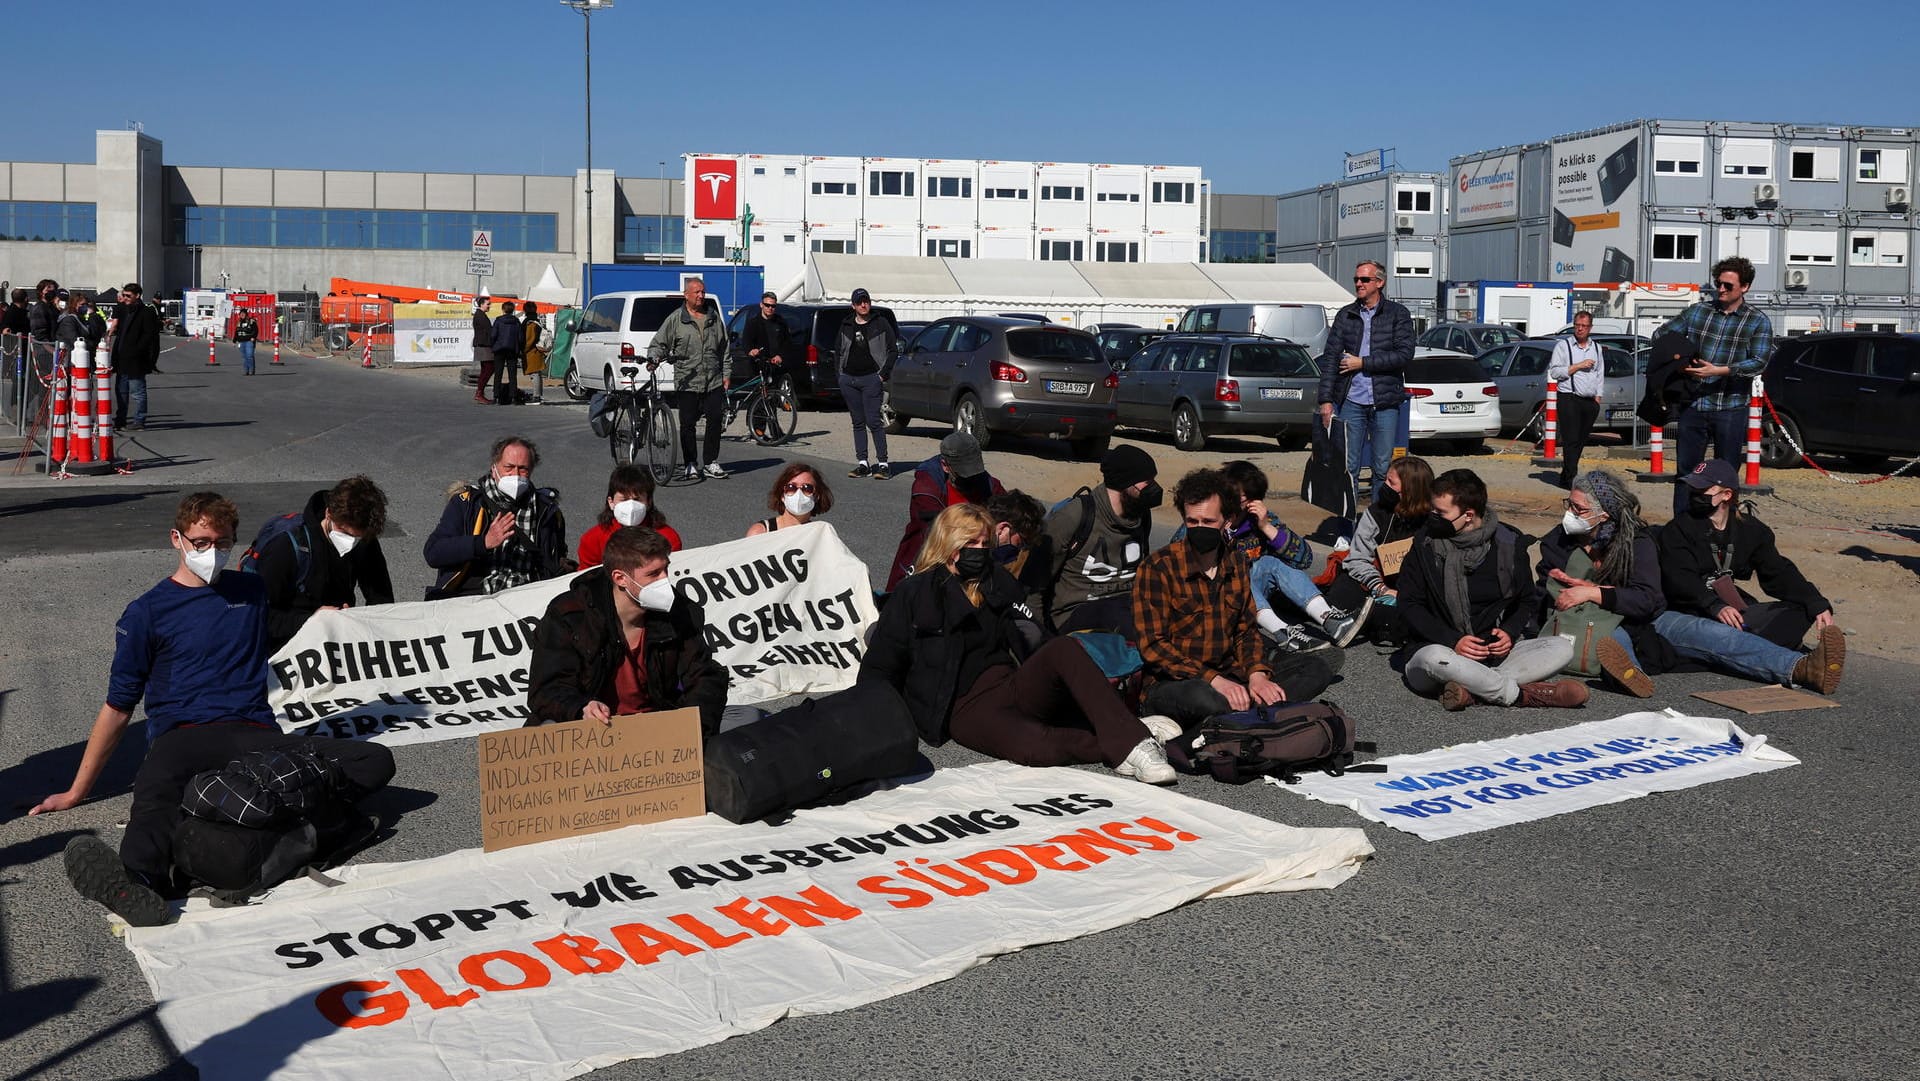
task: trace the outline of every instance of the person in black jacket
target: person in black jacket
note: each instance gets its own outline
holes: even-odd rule
[[[425,561],[439,573],[426,599],[495,593],[511,587],[558,576],[574,569],[566,543],[564,518],[556,489],[534,487],[530,475],[540,460],[536,446],[524,436],[503,437],[493,445],[490,469],[477,483],[454,485],[438,525],[422,547]]]
[[[242,309],[238,315],[232,338],[239,348],[243,363],[243,375],[250,376],[255,375],[255,357],[259,332],[259,326],[251,311]]]
[[[742,347],[754,366],[754,373],[768,379],[769,386],[777,377],[794,346],[792,334],[784,319],[778,315],[776,295],[769,291],[762,294],[759,306],[746,320],[742,333]],[[741,373],[735,373],[735,381],[745,381]]]
[[[1159,741],[1179,735],[1179,727],[1165,717],[1136,719],[1082,645],[1070,638],[1057,638],[1033,648],[1040,636],[1036,614],[1024,603],[1024,590],[991,555],[995,523],[984,507],[956,503],[936,517],[913,570],[893,594],[874,629],[858,680],[887,682],[903,695],[926,743],[937,746],[951,739],[984,754],[1035,767],[1103,761],[1122,775],[1157,784],[1171,783],[1175,776]]]
[[[144,302],[142,287],[138,282],[129,282],[122,289],[114,310],[111,345],[111,360],[115,374],[117,406],[115,424],[117,428],[136,431],[144,428],[148,405],[147,378],[156,370],[160,351],[160,330],[159,319],[153,308]]]
[[[1640,502],[1623,479],[1597,469],[1571,479],[1562,522],[1541,539],[1539,567],[1542,634],[1571,634],[1575,637],[1573,668],[1596,661],[1601,672],[1629,693],[1644,698],[1653,695],[1653,683],[1637,658],[1646,657],[1657,672],[1670,666],[1670,653],[1652,626],[1664,608],[1656,543],[1641,515]]]
[[[1531,539],[1501,521],[1488,506],[1485,483],[1471,470],[1457,469],[1441,474],[1432,484],[1430,522],[1416,540],[1401,570],[1398,605],[1408,624],[1409,640],[1396,659],[1404,661],[1404,681],[1416,694],[1435,695],[1448,711],[1462,710],[1476,701],[1500,705],[1580,707],[1589,696],[1585,685],[1571,680],[1546,682],[1573,658],[1573,644],[1557,636],[1537,638],[1537,593],[1526,561]]]
[[[1345,427],[1348,471],[1357,485],[1364,446],[1371,445],[1372,498],[1379,495],[1399,437],[1400,411],[1407,406],[1403,374],[1414,353],[1415,333],[1411,315],[1404,306],[1383,296],[1387,273],[1380,263],[1368,260],[1356,265],[1354,281],[1356,301],[1342,308],[1334,315],[1319,366],[1318,412],[1324,424],[1337,415]]]
[[[486,393],[494,378],[495,364],[492,346],[492,323],[487,314],[490,300],[484,295],[475,298],[472,325],[473,330],[472,347],[478,370],[475,383],[474,400],[475,404],[487,404]]]
[[[892,474],[881,410],[886,382],[890,377],[895,358],[897,333],[890,318],[873,315],[870,293],[864,288],[856,288],[851,295],[852,314],[842,321],[835,350],[840,390],[851,420],[857,465],[847,475],[887,480]],[[868,436],[873,441],[874,463],[868,464]]]
[[[702,631],[706,619],[701,606],[676,593],[669,580],[670,546],[666,538],[642,525],[618,529],[607,543],[601,565],[576,577],[569,589],[550,602],[533,635],[529,679],[529,726],[585,719],[608,722],[611,717],[692,707],[700,709],[702,739],[709,739],[722,729],[727,691],[726,669],[715,661]]]
[[[269,653],[277,652],[316,611],[350,608],[357,588],[366,605],[393,604],[394,597],[389,570],[378,539],[385,527],[387,500],[383,491],[365,475],[355,475],[310,496],[298,525],[275,536],[257,554],[257,572],[267,585],[267,632]]]
[[[515,306],[511,301],[502,304],[502,314],[494,320],[491,330],[491,347],[496,367],[494,389],[494,405],[517,405],[518,393],[516,367],[524,347],[524,331],[520,320],[515,314]]]

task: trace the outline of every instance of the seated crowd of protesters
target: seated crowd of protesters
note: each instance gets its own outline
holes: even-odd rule
[[[906,702],[926,744],[958,743],[983,754],[1028,765],[1102,764],[1148,784],[1174,781],[1164,745],[1214,714],[1315,699],[1338,678],[1344,646],[1364,633],[1397,649],[1391,662],[1410,690],[1453,712],[1477,705],[1579,708],[1597,685],[1644,699],[1660,673],[1699,669],[1833,694],[1845,669],[1845,641],[1829,603],[1789,560],[1740,494],[1732,466],[1713,459],[1686,475],[1687,513],[1660,529],[1648,525],[1630,485],[1601,469],[1573,477],[1561,521],[1537,542],[1501,520],[1479,475],[1403,456],[1385,470],[1376,498],[1358,516],[1346,556],[1316,579],[1311,543],[1266,506],[1267,475],[1246,460],[1188,471],[1171,493],[1178,524],[1168,544],[1151,547],[1152,512],[1164,501],[1152,456],[1127,444],[1106,453],[1098,480],[1049,507],[990,476],[975,440],[956,432],[917,470],[908,519],[856,679],[890,685]],[[68,809],[88,797],[139,704],[146,703],[148,744],[120,852],[88,834],[69,844],[65,864],[76,890],[138,925],[165,921],[168,901],[196,888],[233,901],[349,854],[373,835],[373,822],[353,806],[392,778],[393,757],[381,744],[283,735],[266,700],[267,658],[320,612],[394,601],[382,545],[388,499],[367,476],[348,477],[260,527],[238,573],[221,573],[239,524],[238,508],[215,493],[194,493],[179,504],[170,538],[179,558],[174,573],[129,604],[119,623],[108,689],[70,787],[37,803],[34,814]],[[629,465],[612,470],[599,518],[569,558],[558,492],[532,483],[540,455],[531,440],[513,435],[495,442],[486,474],[454,488],[422,555],[437,575],[427,598],[481,595],[574,573],[531,633],[527,725],[697,708],[703,739],[762,718],[761,710],[728,701],[728,674],[709,642],[705,609],[671,585],[671,558],[683,544],[658,507],[652,475]],[[795,461],[778,470],[748,537],[805,526],[830,512],[834,497],[819,468]],[[249,814],[261,776],[302,777],[304,814],[266,821]],[[1756,579],[1765,602],[1740,586]]]

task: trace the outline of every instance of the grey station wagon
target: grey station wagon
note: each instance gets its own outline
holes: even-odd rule
[[[1220,434],[1271,436],[1284,448],[1296,448],[1308,438],[1317,395],[1319,368],[1304,346],[1282,339],[1244,334],[1176,334],[1155,342],[1123,362],[1115,403],[1121,424],[1170,434],[1180,450],[1203,450],[1208,436]]]
[[[1079,329],[1037,324],[1024,319],[990,316],[966,316],[937,320],[917,335],[907,353],[895,364],[888,386],[887,430],[900,433],[913,418],[950,419],[954,428],[974,435],[984,449],[996,433],[1049,435],[1069,439],[1074,456],[1091,461],[1105,454],[1115,422],[1113,396],[1116,379],[1092,334]]]

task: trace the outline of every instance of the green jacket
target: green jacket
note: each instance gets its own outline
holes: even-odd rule
[[[728,338],[726,326],[712,302],[698,320],[690,316],[683,304],[665,320],[656,333],[649,348],[649,357],[656,360],[667,360],[674,364],[674,390],[705,393],[721,386],[726,369]]]

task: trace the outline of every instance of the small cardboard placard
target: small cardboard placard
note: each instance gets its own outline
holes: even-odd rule
[[[627,826],[703,815],[706,811],[699,709],[687,709],[613,717],[609,725],[587,720],[479,734],[478,751],[483,849],[489,852],[544,841],[583,835]]]
[[[1775,685],[1769,686],[1693,693],[1693,697],[1738,710],[1748,714],[1761,714],[1774,712],[1838,707],[1841,703],[1801,689]]]
[[[1413,538],[1407,538],[1378,546],[1376,550],[1376,561],[1383,576],[1391,577],[1398,574],[1412,546]]]

